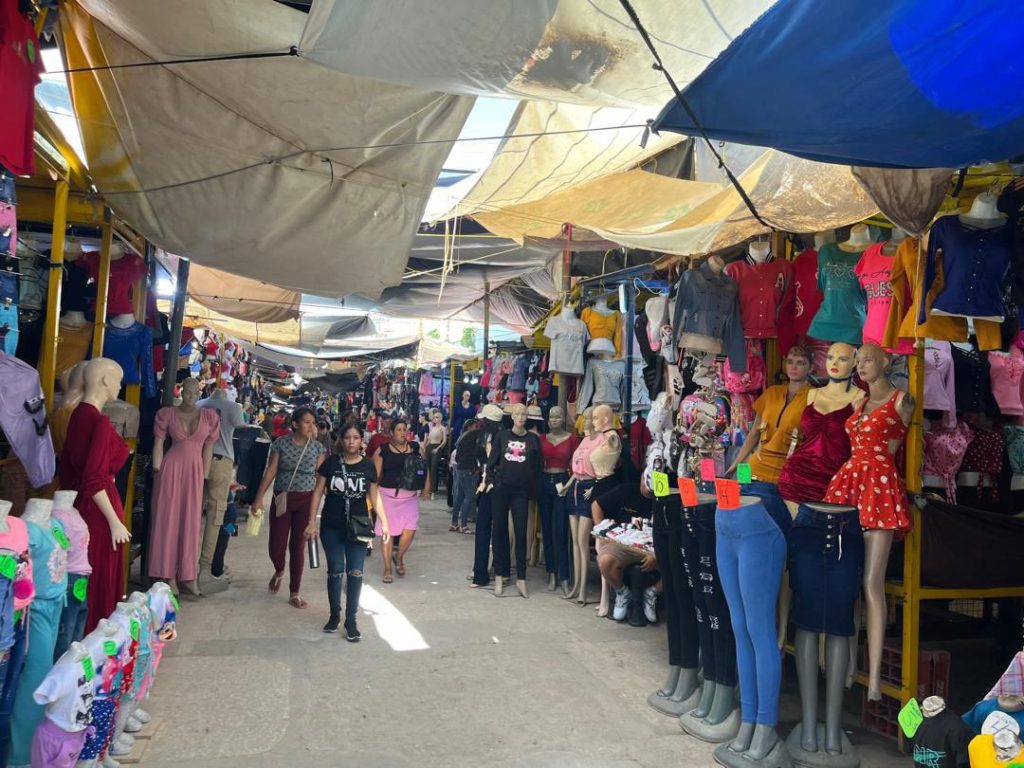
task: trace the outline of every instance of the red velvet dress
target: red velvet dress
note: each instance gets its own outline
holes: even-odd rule
[[[105,516],[92,499],[99,490],[105,490],[118,518],[124,520],[122,502],[113,478],[129,457],[128,446],[115,431],[108,418],[89,403],[80,403],[73,412],[69,422],[67,439],[60,458],[59,466],[60,488],[77,491],[75,506],[88,527],[90,536],[88,555],[92,568],[87,597],[88,614],[85,629],[86,633],[91,632],[100,619],[109,617],[124,593],[122,587],[124,547],[112,548],[110,528]]]
[[[854,410],[850,405],[827,414],[822,414],[811,404],[806,406],[801,415],[800,424],[801,442],[791,455],[787,458],[779,477],[778,485],[780,494],[784,500],[798,503],[823,501],[830,481],[851,455],[850,441],[843,426]]]

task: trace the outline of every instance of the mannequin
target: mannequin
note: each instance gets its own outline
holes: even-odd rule
[[[803,715],[802,720],[787,740],[787,747],[800,763],[831,768],[856,768],[860,761],[841,727],[841,712],[853,639],[856,635],[854,612],[863,570],[864,547],[857,507],[814,502],[800,507],[789,541],[790,576],[794,594],[797,630],[794,644]],[[818,723],[819,646],[821,634],[825,634],[824,663],[826,686],[824,727]],[[827,610],[823,608],[823,600],[827,601]]]
[[[153,470],[156,477],[153,494],[153,521],[151,525],[150,554],[148,566],[149,575],[156,579],[168,581],[174,590],[176,579],[180,579],[182,590],[195,597],[202,595],[197,584],[203,490],[203,478],[209,475],[215,442],[219,436],[220,416],[216,410],[198,407],[199,383],[190,377],[181,387],[182,405],[162,408],[157,413],[154,427]],[[165,457],[164,441],[169,434],[172,444]]]
[[[99,621],[96,628],[83,639],[82,643],[92,658],[94,674],[93,681],[94,696],[90,716],[92,728],[78,757],[78,768],[95,768],[99,763],[101,755],[108,740],[112,737],[118,691],[116,684],[118,672],[123,669],[125,648],[129,638],[128,630],[105,618]]]
[[[595,301],[593,306],[584,308],[581,313],[580,318],[585,325],[591,339],[606,339],[614,343],[615,357],[620,357],[622,352],[620,326],[620,313],[607,307],[606,297],[602,296]]]
[[[35,702],[45,706],[45,716],[35,731],[32,748],[33,764],[42,765],[64,765],[59,756],[79,753],[86,740],[94,694],[94,672],[90,653],[85,646],[75,641],[57,661],[34,693]]]
[[[998,210],[996,196],[986,192],[976,196],[968,212],[959,216],[960,222],[966,226],[988,229],[1004,226],[1007,217]]]
[[[881,700],[880,680],[882,649],[886,624],[885,571],[895,530],[909,528],[905,487],[893,458],[906,433],[914,408],[913,397],[894,389],[884,375],[892,357],[876,344],[868,343],[857,352],[857,373],[869,388],[868,397],[861,401],[845,426],[851,439],[852,455],[829,484],[826,500],[832,503],[854,505],[858,508],[865,541],[864,593],[866,602],[869,669],[868,700]],[[875,493],[864,493],[859,490],[871,479],[878,480]],[[883,439],[885,443],[883,451],[876,451]]]
[[[548,575],[548,592],[554,592],[561,583],[566,593],[570,591],[571,568],[568,518],[565,499],[557,490],[558,486],[567,482],[575,443],[571,434],[566,431],[564,411],[560,406],[553,406],[548,413],[548,433],[540,436],[542,459],[542,473],[540,477],[538,492],[538,503],[540,512],[545,565]]]
[[[149,609],[147,594],[134,591],[127,602],[131,609],[130,615],[137,623],[138,648],[130,686],[123,690],[115,721],[113,742],[109,753],[116,756],[126,755],[131,752],[135,739],[125,730],[135,711],[145,681],[150,673],[152,659],[153,617]]]
[[[765,262],[771,253],[771,245],[769,240],[752,240],[748,245],[748,255],[753,262],[757,264],[761,264]]]
[[[67,556],[67,541],[62,524],[51,517],[53,501],[34,498],[28,500],[22,518],[28,529],[30,551],[33,563],[33,577],[35,596],[31,607],[24,666],[14,702],[11,720],[11,748],[9,765],[22,765],[29,763],[33,735],[44,715],[43,707],[33,699],[33,693],[53,666],[53,654],[67,586],[66,568]]]
[[[617,349],[613,342],[604,338],[595,338],[589,344],[587,350],[590,360],[578,393],[578,405],[585,406],[607,404],[616,409],[620,408],[624,391],[625,361],[616,359]]]
[[[829,243],[833,243],[836,242],[835,231],[830,229],[821,232],[815,233],[814,237],[815,249],[820,250],[825,245]]]
[[[923,768],[930,765],[951,766],[958,768],[967,768],[968,765],[980,768],[994,763],[974,760],[975,755],[970,748],[972,737],[977,731],[969,726],[958,714],[950,710],[943,699],[937,696],[929,696],[922,701],[920,707],[923,718],[911,740],[913,747],[914,765]],[[986,728],[979,722],[975,728],[984,732]]]
[[[493,507],[492,540],[495,576],[494,593],[496,597],[503,597],[504,580],[511,577],[510,566],[509,518],[511,514],[515,537],[516,587],[521,597],[528,598],[526,578],[527,537],[526,533],[530,494],[538,482],[541,465],[541,445],[538,436],[526,429],[527,409],[524,404],[513,404],[510,409],[513,425],[511,430],[502,430],[495,435],[488,461],[488,475],[493,483],[492,503]]]
[[[907,232],[898,226],[893,226],[890,238],[883,247],[882,253],[887,256],[894,256],[899,246],[907,237]]]
[[[56,453],[60,455],[67,438],[68,425],[72,414],[84,396],[84,373],[89,361],[84,361],[76,364],[62,374],[60,378],[63,395],[58,406],[54,410],[50,420],[51,435]]]
[[[844,251],[850,253],[859,253],[864,251],[873,242],[870,235],[870,231],[867,225],[863,224],[856,224],[851,227],[849,238],[844,242],[839,244],[839,248]]]
[[[88,583],[92,570],[88,559],[89,529],[74,505],[77,491],[55,491],[51,515],[62,524],[69,542],[67,566],[68,586],[65,605],[62,611],[58,636],[54,652],[55,662],[67,649],[71,643],[82,639],[87,618],[87,605]]]
[[[110,614],[120,594],[119,586],[123,567],[123,547],[130,539],[130,534],[122,522],[123,514],[122,503],[113,478],[124,464],[129,454],[128,448],[101,412],[105,403],[116,398],[121,386],[122,372],[118,364],[106,358],[98,358],[87,362],[84,373],[84,397],[71,416],[68,427],[68,440],[63,449],[59,466],[61,486],[66,489],[77,491],[76,506],[89,530],[88,560],[93,570],[88,595],[88,615],[85,631],[90,632],[101,617]]]
[[[461,396],[461,401],[454,409],[454,416],[452,424],[452,433],[451,444],[454,446],[457,442],[461,434],[465,421],[476,416],[476,409],[471,402],[471,393],[469,389],[464,389]]]

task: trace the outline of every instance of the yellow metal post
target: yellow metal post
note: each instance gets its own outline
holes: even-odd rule
[[[109,279],[111,264],[111,252],[113,233],[110,208],[105,208],[98,273],[94,331],[92,348],[94,357],[102,357],[102,351],[104,346],[107,317],[109,289]]]
[[[901,704],[917,695],[920,634],[920,626],[922,535],[922,514],[915,504],[910,504],[912,527],[905,540],[904,551],[902,654]],[[923,458],[924,344],[922,339],[917,345],[914,355],[909,360],[909,390],[915,401],[914,412],[906,439],[907,488],[910,495],[921,491],[921,474]]]
[[[51,267],[48,278],[48,293],[39,371],[41,384],[47,407],[52,409],[55,387],[55,375],[58,323],[60,307],[65,239],[67,224],[67,207],[70,188],[67,180],[61,179],[56,184],[53,213],[51,252]]]

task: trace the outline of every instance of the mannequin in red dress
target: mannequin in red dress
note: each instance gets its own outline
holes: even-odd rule
[[[113,479],[128,458],[129,450],[102,411],[104,404],[117,398],[123,375],[121,367],[114,361],[102,357],[88,362],[84,371],[85,395],[69,420],[67,438],[59,463],[61,489],[78,491],[75,506],[89,528],[90,536],[88,557],[93,569],[87,597],[88,615],[85,631],[90,633],[100,620],[111,614],[122,594],[121,581],[123,568],[124,546],[132,538],[123,523],[122,502]]]

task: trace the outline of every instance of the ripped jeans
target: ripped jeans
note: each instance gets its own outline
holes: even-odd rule
[[[347,570],[345,616],[345,623],[356,617],[363,580],[363,572],[366,553],[366,543],[357,540],[349,541],[343,521],[335,525],[327,524],[321,525],[320,536],[327,563],[328,594],[331,616],[341,616],[341,598],[342,580]]]

